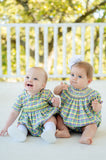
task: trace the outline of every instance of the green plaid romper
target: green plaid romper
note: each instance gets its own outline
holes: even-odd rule
[[[30,95],[26,93],[26,90],[24,90],[22,94],[18,96],[16,101],[14,105],[13,104],[13,109],[19,112],[21,111],[18,121],[18,124],[22,124],[25,125],[32,136],[40,136],[43,130],[43,125],[49,118],[57,113],[58,113],[58,108],[52,106],[51,100],[54,96],[51,91],[47,89],[43,89],[38,93],[33,96]]]
[[[68,90],[63,90],[61,94],[61,103],[60,114],[63,119],[64,123],[65,124],[71,129],[75,131],[81,131],[81,127],[94,123],[96,123],[98,128],[99,124],[100,126],[101,120],[101,112],[96,113],[93,109],[91,105],[93,100],[96,99],[98,99],[98,102],[101,103],[102,103],[100,94],[96,91],[88,87],[83,89],[76,89],[71,86],[69,86]]]

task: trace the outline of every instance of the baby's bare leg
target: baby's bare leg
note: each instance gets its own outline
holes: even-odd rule
[[[59,138],[69,138],[70,136],[69,130],[68,129],[65,125],[62,118],[60,118],[62,117],[58,115],[57,118],[57,128],[55,136]]]
[[[83,132],[81,137],[79,141],[79,142],[85,144],[92,144],[92,140],[94,137],[96,133],[97,129],[97,125],[95,124],[91,124],[89,125],[88,125],[83,128]]]
[[[53,122],[56,126],[57,122],[57,121],[55,117],[53,115],[52,117],[48,119],[45,123],[49,122]]]

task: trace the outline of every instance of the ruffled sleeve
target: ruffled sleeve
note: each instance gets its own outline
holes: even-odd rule
[[[48,89],[44,89],[42,92],[42,98],[44,98],[48,103],[52,105],[52,102],[51,101],[54,96],[54,94]]]
[[[99,92],[95,90],[93,90],[95,91],[91,94],[90,99],[91,102],[95,100],[96,99],[97,99],[99,103],[103,103],[103,101]]]
[[[23,106],[22,101],[22,96],[20,95],[16,98],[16,102],[13,104],[12,108],[17,111],[20,112]]]

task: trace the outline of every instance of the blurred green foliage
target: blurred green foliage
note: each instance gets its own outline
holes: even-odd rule
[[[2,0],[0,3],[0,24],[19,23],[56,23],[89,23],[102,22],[106,22],[106,0],[74,0],[76,1],[68,0],[55,0],[57,1],[49,0]],[[2,66],[3,74],[7,74],[7,31],[4,26],[1,30],[1,40],[2,62]],[[20,56],[21,74],[25,74],[26,59],[25,40],[26,40],[25,33],[25,28],[20,27]],[[16,74],[16,33],[15,28],[11,28],[11,65],[12,74]],[[98,74],[99,56],[99,44],[100,40],[99,38],[100,32],[99,34],[99,29],[97,26],[94,33],[94,72]],[[48,54],[49,58],[50,68],[48,69],[50,74],[53,74],[54,71],[52,66],[54,62],[53,53],[53,27],[48,28]],[[57,63],[57,70],[61,75],[62,71],[63,59],[62,60],[63,49],[62,44],[63,40],[62,33],[62,28],[59,28],[58,33],[58,45],[57,52],[58,56]],[[34,37],[36,36],[33,26],[29,31],[29,39],[30,57],[29,62],[30,66],[35,65],[35,41]],[[39,40],[39,65],[43,67],[44,57],[44,37],[43,32],[44,34],[44,29],[40,27]],[[85,60],[90,61],[90,42],[91,38],[90,31],[90,27],[86,27],[85,34]],[[72,35],[71,28],[69,28],[66,37],[67,44],[66,45],[66,54],[67,52],[66,60],[66,64],[72,53]],[[76,31],[76,37],[75,41],[76,45],[76,53],[81,55],[81,29],[79,26]],[[106,39],[106,27],[104,28],[103,43],[103,71],[106,75],[106,43],[105,45]],[[67,66],[67,73],[70,72]]]

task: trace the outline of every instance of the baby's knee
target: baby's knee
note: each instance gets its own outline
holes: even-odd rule
[[[53,122],[56,126],[57,123],[56,118],[53,116],[47,120],[46,123],[49,122]]]

